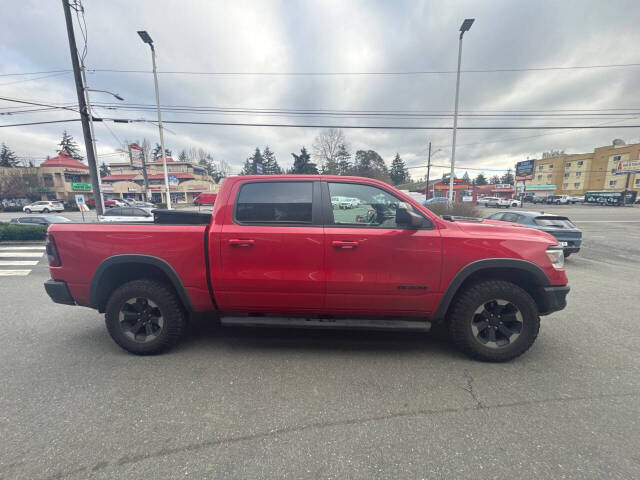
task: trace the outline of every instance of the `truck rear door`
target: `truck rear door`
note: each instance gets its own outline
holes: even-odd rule
[[[323,313],[325,286],[323,229],[321,219],[320,182],[303,180],[259,181],[236,182],[232,188],[229,202],[233,204],[233,208],[228,208],[219,234],[220,248],[220,267],[213,265],[213,288],[218,308],[223,311],[273,313],[300,312]]]

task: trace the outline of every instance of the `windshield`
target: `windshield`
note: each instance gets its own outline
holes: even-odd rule
[[[572,229],[577,227],[567,218],[565,217],[536,217],[534,220],[537,225],[549,227],[558,228]]]

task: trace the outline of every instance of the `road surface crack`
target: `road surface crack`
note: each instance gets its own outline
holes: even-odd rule
[[[484,408],[483,404],[478,398],[473,388],[473,384],[474,380],[472,376],[467,369],[464,369],[464,376],[466,380],[467,384],[463,389],[469,393],[475,403],[475,408],[480,409]]]

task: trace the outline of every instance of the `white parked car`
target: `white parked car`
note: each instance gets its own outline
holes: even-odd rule
[[[55,201],[38,201],[23,207],[23,211],[27,213],[37,212],[39,213],[60,212],[64,212],[64,206],[61,202]]]
[[[502,208],[500,207],[509,208],[511,205],[511,199],[496,197],[492,197],[489,201],[485,202],[487,207],[491,207]]]
[[[105,213],[98,218],[102,222],[154,222],[154,216],[151,212],[151,209],[135,207],[114,207],[104,212]]]

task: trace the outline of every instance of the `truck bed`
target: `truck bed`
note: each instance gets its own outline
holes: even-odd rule
[[[105,259],[116,256],[114,262],[120,258],[136,256],[143,257],[161,257],[164,262],[180,279],[190,299],[193,309],[197,311],[213,311],[213,302],[208,288],[205,247],[208,225],[148,223],[113,223],[81,224],[70,223],[52,225],[48,232],[54,237],[62,263],[60,267],[50,267],[53,280],[65,280],[73,297],[80,305],[94,306],[91,296],[91,282],[98,268]],[[175,216],[176,222],[184,221],[184,217]]]

